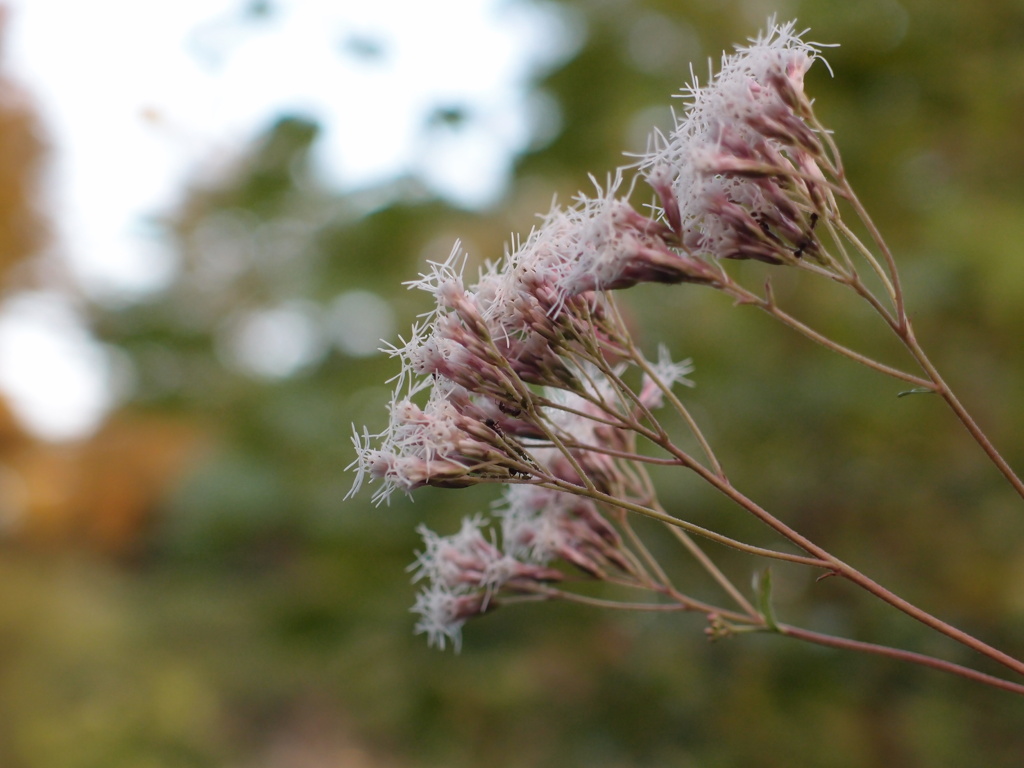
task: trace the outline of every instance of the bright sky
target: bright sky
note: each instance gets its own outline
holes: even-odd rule
[[[414,173],[451,201],[470,207],[484,205],[501,193],[514,154],[526,147],[539,114],[524,89],[531,72],[566,54],[566,25],[548,8],[504,0],[220,0],[7,0],[10,22],[5,43],[4,68],[36,97],[54,152],[49,192],[60,254],[86,292],[97,298],[125,300],[158,289],[169,277],[173,262],[145,227],[144,218],[174,207],[188,178],[229,160],[284,110],[318,119],[324,129],[316,158],[326,181],[343,190],[368,186],[402,173]],[[109,353],[85,335],[72,305],[57,293],[21,294],[0,307],[0,388],[27,426],[42,437],[59,440],[84,436],[94,429],[116,398],[116,370]],[[471,106],[475,120],[447,142],[424,147],[419,128],[437,107]],[[263,16],[245,12],[261,4],[270,10]]]

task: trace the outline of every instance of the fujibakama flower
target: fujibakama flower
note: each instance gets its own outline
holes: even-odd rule
[[[346,498],[355,495],[367,479],[382,481],[373,496],[374,503],[379,504],[389,501],[391,495],[396,489],[408,492],[426,485],[449,487],[461,487],[472,485],[475,481],[465,464],[445,458],[426,458],[414,452],[398,448],[388,433],[372,435],[365,431],[361,434],[356,431],[353,436],[353,442],[356,448],[356,460],[347,468],[356,472],[355,480]]]
[[[443,380],[437,380],[427,402],[422,408],[409,399],[396,399],[391,403],[389,428],[379,435],[355,433],[353,441],[357,451],[356,461],[349,468],[356,468],[356,480],[349,495],[355,494],[366,477],[383,481],[373,498],[377,504],[386,501],[395,490],[411,491],[426,485],[451,488],[468,486],[485,479],[491,481],[518,477],[529,470],[529,456],[515,441],[501,431],[497,424],[478,420],[471,409],[460,411],[466,390]]]
[[[487,310],[489,319],[507,336],[529,333],[539,333],[549,338],[559,335],[554,323],[562,307],[562,298],[558,285],[570,267],[573,254],[571,229],[555,209],[545,219],[543,225],[533,230],[525,241],[513,240],[513,248],[507,252],[496,277],[488,282],[492,292],[492,300]]]
[[[515,411],[526,392],[517,381],[540,385],[573,386],[572,375],[559,354],[558,345],[567,339],[567,329],[551,317],[548,311],[558,292],[555,281],[545,284],[538,269],[528,269],[513,257],[508,258],[500,271],[493,264],[487,267],[477,284],[467,288],[462,278],[465,256],[457,243],[448,260],[442,263],[430,263],[431,270],[407,285],[430,292],[435,298],[436,308],[414,327],[412,337],[387,351],[402,360],[403,368],[398,377],[398,389],[406,388],[412,393],[430,385],[434,377],[440,376],[478,394],[486,394]]]
[[[449,639],[457,653],[461,647],[461,633],[462,627],[468,619],[482,614],[496,607],[496,602],[492,600],[484,593],[457,594],[437,583],[433,583],[420,592],[411,611],[420,615],[414,631],[418,634],[427,633],[429,645],[444,649]]]
[[[452,592],[462,594],[481,587],[490,590],[498,589],[510,576],[513,559],[503,554],[496,546],[486,539],[481,530],[482,518],[476,516],[464,518],[459,534],[445,537],[439,535],[422,525],[417,529],[424,541],[424,550],[418,554],[416,562],[411,566],[414,570],[413,581],[427,580],[439,584]]]
[[[437,308],[436,313],[428,313],[427,317],[436,320],[448,316],[449,312],[460,321],[470,334],[481,339],[490,338],[491,330],[483,319],[478,295],[474,289],[467,289],[463,279],[463,274],[467,257],[460,244],[457,240],[446,262],[428,262],[430,269],[427,273],[421,274],[419,279],[405,283],[410,288],[416,288],[427,291],[435,297]]]
[[[593,501],[573,494],[528,484],[507,486],[501,506],[496,512],[501,518],[505,551],[517,559],[530,561],[544,565],[556,559],[560,559],[592,575],[601,575],[609,566],[628,571],[630,566],[627,559],[622,554],[622,540],[615,528],[601,515]]]
[[[559,214],[563,220],[562,227],[568,234],[566,246],[572,255],[568,269],[559,281],[559,286],[567,297],[590,291],[621,289],[647,282],[674,284],[683,282],[715,283],[720,274],[705,262],[672,248],[665,238],[672,238],[672,230],[665,224],[649,218],[636,211],[626,198],[615,197],[622,180],[620,173],[608,184],[606,193],[595,183],[599,195],[594,198],[579,196],[575,207]]]
[[[531,587],[561,580],[563,572],[535,563],[523,562],[501,551],[483,532],[484,519],[479,515],[465,518],[458,534],[442,537],[422,525],[418,530],[424,540],[424,549],[410,568],[414,572],[413,581],[427,581],[412,610],[422,615],[416,632],[427,632],[430,644],[444,647],[445,639],[450,638],[458,651],[462,624],[468,619],[496,607],[495,594],[504,588],[512,592],[529,592]]]
[[[388,353],[402,361],[403,367],[397,378],[397,390],[405,389],[412,394],[430,386],[436,376],[440,376],[474,391],[489,390],[515,398],[515,393],[509,391],[507,377],[502,371],[504,360],[493,344],[491,328],[482,315],[481,301],[474,289],[466,287],[463,276],[467,257],[457,241],[445,262],[428,262],[428,270],[417,279],[406,283],[408,287],[423,290],[431,294],[435,301],[435,308],[421,316],[421,321],[414,326],[411,338],[387,349]]]
[[[721,258],[755,259],[774,264],[789,263],[816,250],[813,222],[827,211],[816,180],[824,178],[816,165],[823,152],[820,140],[807,121],[811,109],[803,91],[804,74],[818,57],[820,46],[804,41],[794,29],[794,22],[778,25],[771,22],[769,31],[723,59],[720,71],[706,86],[692,84],[684,91],[689,103],[670,136],[653,135],[652,148],[639,164],[660,200],[663,220],[672,228],[690,253]]]
[[[661,138],[639,165],[664,206],[660,222],[642,215],[629,203],[621,172],[617,172],[595,198],[580,197],[571,209],[553,209],[539,226],[500,263],[485,266],[476,285],[467,286],[463,276],[467,258],[458,242],[444,262],[434,263],[409,286],[431,292],[436,305],[413,329],[411,338],[388,350],[402,361],[388,427],[381,435],[356,434],[355,491],[367,477],[384,481],[374,497],[380,503],[396,488],[408,491],[426,484],[457,488],[479,480],[521,480],[534,474],[528,442],[544,439],[551,428],[568,447],[535,445],[538,453],[551,458],[548,476],[580,483],[579,470],[599,485],[614,478],[616,463],[609,453],[627,447],[615,416],[631,408],[614,389],[598,392],[602,378],[568,361],[589,342],[589,351],[613,337],[599,293],[641,282],[717,282],[724,274],[707,257],[755,259],[778,265],[818,252],[813,226],[824,209],[823,176],[814,159],[821,150],[817,136],[806,121],[810,108],[803,91],[803,76],[818,55],[818,46],[803,41],[791,22],[777,26],[722,61],[721,71],[706,87],[690,86],[688,108],[669,138]],[[547,387],[547,399],[563,407],[546,409],[548,427],[537,421],[536,386]],[[658,404],[661,390],[645,380],[640,403]],[[674,380],[685,374],[666,363],[660,375]],[[412,399],[427,389],[432,394],[422,409]]]
[[[417,528],[424,542],[424,549],[411,567],[414,571],[413,581],[426,580],[440,585],[456,594],[462,594],[480,590],[493,594],[510,583],[519,582],[547,582],[560,580],[563,576],[559,571],[520,561],[511,555],[503,552],[485,535],[483,528],[485,521],[481,515],[464,518],[458,534],[442,537],[424,526]]]
[[[659,361],[652,366],[653,377],[645,373],[643,379],[639,397],[644,406],[650,409],[657,409],[663,405],[664,393],[663,387],[670,390],[678,383],[691,387],[695,385],[687,377],[694,370],[691,359],[676,362],[672,361],[670,353],[666,346],[659,345]]]

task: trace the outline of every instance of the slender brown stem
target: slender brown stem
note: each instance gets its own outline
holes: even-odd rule
[[[690,612],[721,616],[731,621],[735,621],[743,625],[749,625],[750,618],[741,614],[720,608],[689,597],[671,588],[653,590],[667,595],[674,602],[627,602],[594,597],[538,584],[531,584],[523,587],[532,594],[551,599],[562,599],[597,608],[651,612]],[[505,598],[508,603],[515,599]]]
[[[638,504],[596,490],[591,490],[555,477],[547,477],[542,479],[540,486],[588,497],[615,507],[619,507],[685,530],[723,545],[753,555],[820,568],[831,569],[831,562],[823,559],[778,551],[747,544],[678,518],[667,513]]]
[[[843,182],[845,190],[844,198],[852,205],[854,211],[864,224],[883,256],[891,283],[887,286],[890,290],[894,305],[896,316],[902,320],[906,319],[904,296],[899,275],[894,256],[865,208],[845,178]],[[875,261],[868,250],[853,238],[871,263],[875,265]],[[848,237],[853,237],[853,233],[847,229],[845,233]]]
[[[685,531],[677,527],[669,526],[672,532],[680,542],[701,565],[729,595],[743,611],[751,617],[756,617],[758,613],[754,607],[708,556]]]
[[[819,564],[824,563],[827,568],[925,625],[978,652],[1024,676],[1024,663],[942,620],[900,597],[873,580],[854,567],[847,564],[784,523],[737,489],[726,479],[701,464],[666,440],[661,446],[679,459],[681,464],[694,471],[712,486],[788,540],[812,556]]]
[[[850,186],[845,184],[846,191],[844,195],[868,230],[872,239],[882,254],[891,277],[891,291],[895,309],[895,318],[891,317],[859,282],[850,284],[883,317],[931,380],[927,388],[933,390],[943,398],[970,434],[1019,495],[1024,499],[1024,482],[1005,460],[967,410],[955,395],[917,341],[905,309],[904,298],[894,258],[879,230]],[[844,234],[852,238],[852,233],[844,227]],[[859,248],[866,252],[866,248],[858,243]]]
[[[583,452],[604,455],[632,462],[662,466],[678,466],[679,462],[675,459],[654,457],[634,452],[618,450],[608,447],[570,441],[563,441],[565,447]],[[537,446],[544,447],[546,443],[538,443]]]
[[[733,283],[728,290],[740,301],[756,306],[813,341],[828,349],[851,359],[867,367],[894,378],[904,381],[917,387],[930,390],[936,388],[933,382],[884,364],[836,342],[803,323],[780,308],[774,301],[762,297]]]
[[[701,465],[690,467],[720,491],[781,535],[816,558],[827,563],[829,568],[839,575],[925,625],[1024,676],[1024,663],[947,623],[900,597],[814,543],[775,517],[736,489],[729,483],[722,480]]]
[[[898,334],[904,322],[904,320],[893,315],[885,305],[870,290],[861,280],[859,274],[855,273],[849,276],[845,283],[868,303],[890,328]]]
[[[628,511],[619,509],[619,525],[625,532],[626,536],[634,549],[638,552],[641,558],[659,582],[666,585],[670,585],[670,580],[664,569],[639,536],[630,522]],[[648,576],[648,584],[652,580]]]
[[[677,397],[670,387],[665,385],[660,378],[651,367],[646,359],[635,346],[630,337],[629,344],[634,362],[642,369],[659,388],[663,394],[683,420],[695,438],[716,473],[724,475],[720,462],[705,435],[690,412]]]
[[[1024,694],[1024,684],[1014,683],[973,669],[915,652],[819,633],[779,623],[776,628],[779,634],[824,646],[873,654],[921,665],[949,673],[974,681],[1019,694]]]
[[[670,531],[705,570],[735,602],[738,606],[752,618],[760,617],[758,612],[743,594],[686,531],[676,526],[668,525]],[[646,494],[652,501],[652,506],[662,512],[665,511],[658,500],[653,483],[645,467],[637,465],[636,473],[641,492]],[[666,586],[672,588],[669,578],[663,575],[659,577]],[[628,520],[623,520],[624,526],[635,536],[632,526],[628,525]],[[624,517],[629,513],[623,511]],[[646,553],[646,547],[642,547]]]
[[[971,415],[959,400],[916,340],[909,320],[905,325],[900,337],[915,359],[933,382],[931,387],[948,405],[959,420],[997,468],[1019,495],[1024,499],[1024,482],[1003,457]]]

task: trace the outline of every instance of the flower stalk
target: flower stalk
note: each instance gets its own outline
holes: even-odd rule
[[[914,335],[895,258],[848,182],[836,141],[819,121],[802,85],[805,72],[819,59],[821,46],[804,41],[793,24],[770,24],[770,30],[723,59],[720,71],[707,85],[687,87],[687,108],[669,135],[653,134],[648,153],[567,208],[554,208],[525,240],[517,240],[501,262],[486,265],[471,286],[464,277],[467,258],[457,243],[448,261],[433,264],[409,286],[429,292],[436,306],[401,344],[387,350],[402,362],[387,429],[379,435],[356,432],[355,494],[365,480],[379,483],[376,502],[426,486],[453,488],[485,483],[504,486],[494,518],[468,517],[457,535],[443,537],[421,526],[424,546],[413,566],[414,580],[424,585],[416,602],[417,628],[434,645],[459,647],[465,622],[505,604],[559,599],[613,609],[702,613],[712,640],[756,631],[922,665],[1011,692],[1024,694],[1024,685],[911,651],[821,634],[776,620],[768,571],[753,596],[743,593],[701,545],[707,543],[835,576],[1017,674],[1024,675],[1024,663],[898,596],[771,513],[731,484],[718,454],[677,388],[692,385],[690,360],[674,361],[665,346],[651,362],[633,340],[611,292],[650,282],[718,291],[740,306],[752,306],[823,347],[881,374],[941,397],[1023,499],[1024,486],[947,384]],[[762,294],[739,284],[726,266],[736,261],[758,261],[768,269],[797,269],[839,285],[868,304],[905,347],[923,375],[891,367],[833,339],[783,309],[766,279]],[[671,513],[663,507],[646,468],[657,465],[691,474],[768,527],[785,544],[779,549],[742,541],[689,521],[686,509]],[[698,600],[672,585],[670,564],[659,561],[630,522],[635,514],[660,522],[728,599],[731,609]],[[619,600],[576,592],[579,581],[602,581],[614,590],[646,590],[651,601]],[[648,216],[628,200],[638,182],[647,183],[657,203]],[[697,452],[679,446],[658,414],[666,406]],[[863,244],[842,217],[851,212],[871,236]],[[858,270],[882,287],[877,296]]]

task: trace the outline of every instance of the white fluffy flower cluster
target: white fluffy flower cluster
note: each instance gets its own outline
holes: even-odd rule
[[[815,162],[822,150],[818,136],[806,121],[810,108],[803,91],[804,75],[818,57],[821,45],[804,41],[792,21],[778,26],[770,21],[769,30],[722,60],[720,71],[705,87],[694,82],[683,91],[688,104],[669,136],[653,134],[651,150],[638,162],[644,177],[661,199],[661,217],[679,236],[683,247],[693,255],[720,258],[749,258],[776,264],[787,262],[787,252],[800,252],[821,202],[810,180],[825,180]]]
[[[460,647],[462,626],[468,618],[482,613],[496,606],[495,595],[502,588],[526,590],[532,585],[556,581],[562,578],[562,573],[541,564],[523,562],[501,551],[483,532],[484,519],[480,515],[464,518],[460,532],[443,538],[422,525],[419,529],[425,547],[411,567],[414,581],[425,581],[426,585],[420,592],[412,610],[420,616],[415,632],[427,634],[429,643],[443,648],[448,639],[457,651]]]
[[[662,205],[654,217],[641,214],[629,202],[633,182],[625,185],[621,169],[593,197],[579,196],[569,208],[554,208],[523,242],[517,240],[501,262],[486,264],[472,286],[463,277],[467,259],[458,242],[445,262],[435,263],[408,286],[430,292],[436,305],[414,327],[410,338],[387,350],[401,361],[387,427],[381,434],[357,433],[354,494],[366,478],[381,481],[374,500],[385,501],[395,489],[407,492],[422,486],[461,487],[482,481],[507,484],[501,517],[502,545],[484,535],[482,517],[467,518],[458,534],[444,538],[422,528],[425,548],[414,565],[415,579],[426,582],[413,610],[421,616],[417,627],[433,644],[458,643],[464,621],[493,607],[499,594],[532,592],[562,575],[547,564],[558,559],[594,576],[631,568],[619,535],[592,499],[559,489],[604,491],[624,487],[620,463],[634,449],[627,431],[657,408],[676,383],[689,384],[690,362],[673,362],[664,348],[655,364],[640,358],[601,293],[645,282],[704,284],[723,289],[726,276],[718,259],[743,257],[781,265],[815,252],[814,224],[824,212],[817,164],[822,152],[803,91],[803,77],[819,52],[788,24],[779,25],[723,60],[720,73],[705,86],[687,88],[688,106],[669,136],[654,136],[651,151],[636,165]],[[618,361],[624,355],[644,372],[639,392],[625,396]]]

